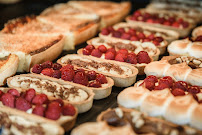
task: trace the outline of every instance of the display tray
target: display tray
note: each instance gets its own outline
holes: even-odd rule
[[[18,3],[10,5],[6,5],[0,4],[0,29],[2,29],[4,25],[8,20],[13,19],[17,17],[33,14],[37,15],[41,12],[46,8],[57,3],[63,2],[67,2],[66,1],[60,0],[55,1],[53,0],[47,0],[41,1],[37,0],[34,0],[30,1],[22,1]],[[104,99],[100,100],[95,100],[94,99],[93,106],[89,111],[85,113],[79,114],[76,122],[75,127],[83,123],[88,122],[96,121],[97,116],[103,111],[109,108],[113,108],[117,106],[117,96],[124,88],[117,87],[113,87],[112,92],[110,96]],[[149,2],[147,1],[135,1],[137,2],[132,1],[133,7],[131,12],[139,8],[143,8]],[[76,49],[71,51],[63,51],[62,53],[58,58],[58,59],[63,56],[67,54],[74,53],[76,53],[78,49],[82,48],[86,46],[86,43],[83,43],[83,44],[76,46]],[[143,76],[137,76],[137,81],[145,78],[144,74]],[[71,131],[70,132],[66,132],[65,135],[69,135]],[[163,55],[168,55],[168,53],[167,53]],[[162,58],[162,56],[159,57]]]

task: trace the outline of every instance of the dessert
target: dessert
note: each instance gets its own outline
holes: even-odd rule
[[[107,77],[102,74],[96,73],[95,71],[91,70],[85,70],[80,68],[76,68],[72,65],[70,65],[70,64],[63,67],[59,64],[57,63],[53,63],[49,61],[47,61],[41,64],[37,64],[32,67],[30,71],[32,73],[43,75],[55,78],[65,80],[63,81],[68,81],[86,86],[92,89],[95,94],[94,99],[100,99],[108,97],[111,93],[112,87],[114,84],[113,80],[112,79]]]
[[[202,35],[202,26],[198,26],[200,27],[197,27],[193,30],[192,35],[193,37],[197,37]]]
[[[98,58],[90,56],[80,55],[73,54],[69,54],[59,59],[57,62],[62,65],[72,64],[72,65],[77,67],[86,69],[93,70],[104,75],[108,76],[114,80],[114,85],[118,87],[126,87],[131,85],[136,81],[136,77],[138,73],[138,70],[134,67],[128,64],[123,63],[109,60],[105,60]]]
[[[59,98],[63,100],[65,104],[66,103],[70,103],[77,107],[79,113],[82,113],[88,111],[92,106],[94,94],[90,88],[76,84],[74,83],[61,80],[46,76],[44,76],[36,74],[20,74],[22,75],[17,75],[10,78],[8,78],[7,83],[9,87],[26,89],[31,88],[35,89],[37,93],[45,94],[53,98]]]

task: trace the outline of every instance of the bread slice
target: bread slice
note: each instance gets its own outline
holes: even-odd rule
[[[15,75],[16,72],[18,67],[19,59],[16,55],[12,54],[9,55],[1,58],[0,59],[0,86],[2,86],[6,84],[6,80],[7,78],[12,76]]]
[[[100,29],[104,28],[105,27],[110,26],[119,22],[123,20],[128,13],[130,12],[131,8],[131,3],[129,2],[121,2],[119,3],[107,1],[71,1],[66,4],[68,4],[77,8],[87,11],[95,13],[101,17],[101,22]]]
[[[29,70],[34,64],[41,63],[48,60],[52,61],[58,57],[62,51],[64,44],[64,40],[63,36],[59,35],[55,36],[35,35],[15,34],[8,34],[0,33],[0,45],[1,43],[0,50],[0,57],[8,56],[10,54],[16,54],[19,58],[19,65],[17,71],[20,72],[29,71]]]

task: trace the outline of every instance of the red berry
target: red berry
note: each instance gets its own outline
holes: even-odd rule
[[[15,89],[10,89],[10,91],[9,89],[7,93],[9,93],[14,96],[17,97],[21,96],[20,95],[20,93]]]
[[[31,102],[29,102],[23,98],[21,97],[20,97],[16,99],[15,107],[20,110],[25,111],[26,111],[32,107],[30,103]]]
[[[182,24],[183,28],[187,28],[189,25],[189,23],[187,22],[183,22]]]
[[[52,68],[53,63],[51,61],[47,61],[43,63],[40,65],[44,68],[42,69],[47,68]]]
[[[139,38],[137,36],[133,36],[129,39],[132,41],[139,41]]]
[[[154,90],[161,90],[166,88],[170,88],[169,87],[166,83],[161,83],[160,85],[160,82],[158,86],[155,86]]]
[[[50,68],[46,68],[42,70],[41,74],[52,77],[54,71]]]
[[[150,34],[147,38],[151,40],[152,40],[156,37],[155,36],[154,34]]]
[[[121,35],[121,39],[123,39],[130,40],[131,36],[129,33],[124,33]]]
[[[175,27],[179,28],[180,24],[177,22],[175,22],[171,25],[174,27]]]
[[[138,38],[141,39],[142,39],[146,38],[145,34],[141,32],[138,34]]]
[[[165,21],[163,24],[163,25],[170,26],[172,24],[168,21]]]
[[[126,62],[129,63],[133,64],[137,64],[137,60],[136,55],[129,54],[126,59]]]
[[[151,40],[147,38],[143,39],[143,42],[150,42]]]
[[[74,77],[73,82],[76,83],[81,84],[87,86],[88,84],[88,79],[87,75],[86,75],[82,72],[77,72]]]
[[[81,68],[79,68],[75,70],[75,73],[79,72],[83,72],[85,75],[85,70]]]
[[[200,87],[196,86],[192,86],[188,88],[188,92],[189,92],[193,94],[201,93],[200,92]]]
[[[102,74],[98,74],[96,78],[96,81],[100,82],[102,84],[107,83],[107,78]]]
[[[102,52],[97,49],[94,49],[91,53],[92,56],[99,58],[102,56]]]
[[[32,112],[32,113],[43,117],[44,116],[45,108],[44,109],[43,105],[36,105]]]
[[[52,77],[60,79],[58,78],[61,78],[61,71],[59,70],[54,70]]]
[[[90,51],[85,48],[83,48],[82,51],[83,54],[86,55],[90,55],[91,53],[91,51]]]
[[[185,95],[185,94],[184,90],[177,88],[174,89],[170,92],[175,96],[181,96]]]
[[[1,102],[1,97],[4,93],[4,92],[0,90],[0,100]]]
[[[69,104],[68,104],[64,106],[63,106],[62,110],[62,114],[65,116],[74,116],[76,112],[76,110],[73,105]]]
[[[131,28],[128,30],[128,33],[132,36],[136,36],[136,30]]]
[[[147,64],[151,62],[151,58],[149,57],[148,53],[144,51],[140,51],[137,55],[137,59],[138,63],[146,63]]]
[[[75,75],[75,71],[71,69],[66,69],[62,71],[61,72],[61,79],[65,80],[66,81],[72,81]]]
[[[115,57],[116,62],[117,61],[124,62],[124,54],[118,53]],[[127,56],[127,55],[126,54],[126,56]]]
[[[168,21],[172,23],[176,20],[174,17],[170,17],[169,19],[168,17]]]
[[[137,16],[141,16],[141,12],[142,11],[138,10],[134,12],[133,15],[134,16],[139,17]]]
[[[117,54],[120,53],[126,55],[128,55],[128,50],[126,49],[120,49],[117,53]]]
[[[92,45],[88,45],[84,48],[90,51],[91,53],[93,49],[94,49],[96,48]]]
[[[155,87],[155,83],[153,82],[145,82],[145,87],[150,90],[153,90]]]
[[[160,18],[156,21],[158,21],[158,23],[163,24],[165,22],[165,18]]]
[[[61,106],[65,105],[64,104],[63,100],[61,99],[54,99],[56,100],[52,100],[58,102],[60,105]]]
[[[52,67],[54,71],[55,70],[60,70],[62,67],[62,65],[58,63],[54,63]]]
[[[67,65],[61,68],[60,71],[62,72],[64,70],[69,69],[74,70],[74,66],[70,64],[67,64]]]
[[[3,104],[3,105],[8,106],[14,108],[14,104],[15,100],[14,96],[9,93],[4,93],[6,94],[2,95],[1,100]]]
[[[158,82],[158,81],[157,77],[153,75],[151,75],[147,76],[144,80],[144,82],[154,82],[154,83]]]
[[[103,28],[101,32],[101,34],[105,35],[109,35],[110,33],[110,32],[107,28]]]
[[[112,52],[115,56],[116,54],[116,50],[113,48],[109,48],[106,53],[108,52]]]
[[[202,42],[202,36],[198,36],[194,41],[196,42],[197,41]]]
[[[62,111],[62,109],[59,103],[54,101],[49,104],[48,105],[47,109],[45,113],[45,117],[49,119],[56,120],[60,118],[60,115]]]
[[[159,46],[160,44],[158,41],[154,40],[152,42],[155,46]]]
[[[173,80],[170,76],[166,76],[164,77],[159,80],[159,84],[163,83],[167,84],[171,89],[173,85]]]
[[[125,32],[124,28],[118,28],[117,32],[118,30],[118,32],[125,33]]]
[[[112,36],[118,38],[122,37],[121,36],[121,32],[115,31],[113,33],[112,31]]]
[[[88,86],[91,87],[97,88],[101,87],[101,83],[97,81],[94,81],[90,82]]]
[[[47,95],[43,94],[39,94],[35,96],[32,101],[33,104],[43,104],[48,102],[48,98]]]
[[[146,22],[150,23],[154,23],[155,21],[154,20],[150,18],[151,19],[147,19]]]
[[[188,84],[186,82],[182,81],[178,81],[174,83],[173,89],[178,88],[183,90],[186,91],[188,90]]]
[[[105,54],[105,59],[112,60],[116,59],[115,58],[115,54],[113,52],[109,51],[106,53]]]
[[[104,45],[100,45],[98,48],[99,51],[103,53],[104,53],[108,50],[107,49]]]
[[[40,74],[43,69],[44,68],[40,65],[39,64],[35,64],[32,68],[32,72],[38,74]]]
[[[115,31],[113,27],[112,26],[108,26],[110,27],[107,27],[108,31],[113,32]]]
[[[161,37],[156,37],[152,40],[158,41],[159,43],[163,41],[164,39]]]
[[[96,72],[92,70],[93,71],[88,71],[87,75],[88,77],[88,79],[89,81],[94,80],[96,79],[96,75],[97,73]]]
[[[36,93],[37,92],[33,89],[32,88],[28,89],[25,93],[25,97],[24,95],[25,100],[28,100],[26,101],[31,102],[34,97],[35,97]]]

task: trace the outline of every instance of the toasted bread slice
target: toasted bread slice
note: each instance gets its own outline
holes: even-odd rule
[[[1,33],[0,36],[0,45],[1,43],[0,50],[0,57],[7,56],[10,54],[16,54],[19,58],[19,65],[17,70],[18,72],[29,71],[29,70],[34,64],[41,63],[48,60],[52,61],[58,57],[62,51],[64,43],[64,39],[62,35],[55,36],[35,35],[15,34],[5,34]]]
[[[6,80],[7,78],[12,76],[15,75],[16,72],[18,67],[19,59],[16,55],[12,54],[11,55],[0,58],[0,77],[1,75],[0,80],[0,86],[4,86],[2,85],[6,84]]]
[[[95,13],[100,16],[101,16],[101,24],[100,29],[104,27],[106,27],[117,23],[123,20],[128,13],[130,12],[131,6],[130,2],[123,2],[119,3],[106,1],[69,1],[68,4],[75,7],[83,10],[88,11]]]

